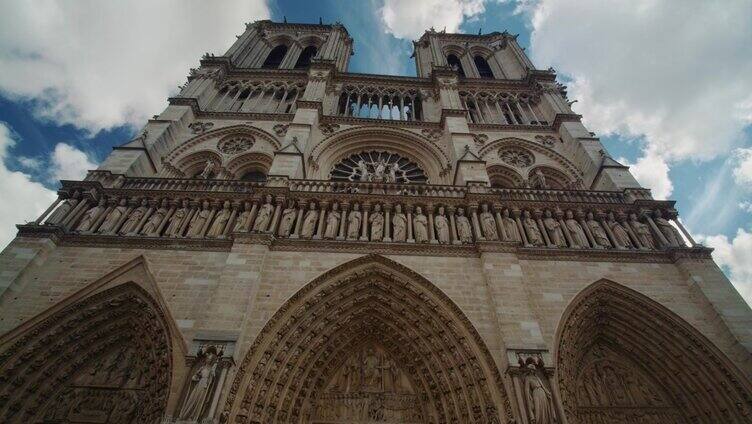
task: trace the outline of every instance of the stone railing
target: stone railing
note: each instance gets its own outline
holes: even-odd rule
[[[421,121],[425,120],[423,108],[424,92],[419,86],[402,84],[389,80],[346,80],[338,81],[340,88],[337,104],[330,114],[345,117],[406,121]],[[430,85],[426,88],[430,90]]]

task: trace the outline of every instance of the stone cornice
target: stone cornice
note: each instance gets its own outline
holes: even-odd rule
[[[551,126],[556,131],[558,131],[563,122],[581,122],[582,115],[576,114],[557,114],[555,117],[553,122]]]

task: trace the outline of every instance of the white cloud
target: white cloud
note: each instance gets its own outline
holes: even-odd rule
[[[114,1],[84,0],[73,2],[42,0],[32,2],[0,0],[0,91],[9,97],[33,100],[37,114],[61,124],[69,123],[92,131],[127,124],[139,126],[166,105],[166,98],[184,82],[189,67],[196,66],[201,55],[207,50],[222,54],[244,29],[244,22],[268,18],[269,10],[265,0],[241,0],[225,1],[220,4],[196,0],[164,0]]]
[[[400,0],[385,0],[383,7],[379,9],[379,14],[387,32],[393,34],[396,38],[418,39],[428,28],[433,27],[438,31],[445,30],[451,33],[459,32],[459,27],[465,19],[475,17],[484,12],[486,0],[414,0],[410,1]]]
[[[27,221],[36,219],[56,198],[55,191],[45,188],[42,184],[32,181],[28,174],[9,170],[6,165],[9,150],[17,141],[12,132],[5,124],[0,122],[0,196],[1,200],[0,205],[0,249],[2,249],[14,238],[16,233],[15,224],[23,223]]]
[[[752,202],[747,201],[743,201],[738,203],[738,205],[740,209],[749,213],[752,213]]]
[[[82,151],[70,145],[63,143],[58,143],[55,147],[51,160],[51,179],[56,182],[59,180],[82,180],[86,175],[87,171],[96,169],[97,165],[89,159],[89,157]]]
[[[633,164],[628,163],[625,159],[620,159],[619,161],[630,167],[630,171],[632,174],[642,186],[650,189],[654,198],[659,199],[666,199],[673,193],[673,185],[668,175],[669,167],[665,160],[659,155],[652,150],[648,150]]]
[[[752,183],[752,148],[739,148],[734,151],[734,157],[736,164],[733,172],[735,181],[740,185],[748,188]]]
[[[727,268],[729,272],[729,278],[733,284],[748,304],[752,305],[752,233],[739,228],[733,240],[729,241],[725,235],[705,236],[698,236],[697,239],[708,246],[714,248],[713,257],[719,265]]]
[[[29,170],[37,171],[41,170],[42,166],[43,166],[43,162],[37,158],[21,156],[15,158],[21,166]]]

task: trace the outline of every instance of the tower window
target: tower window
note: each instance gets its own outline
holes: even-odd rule
[[[286,45],[279,45],[272,49],[264,62],[262,66],[263,69],[277,69],[282,62],[287,52],[288,48]]]
[[[451,54],[447,56],[447,61],[448,65],[459,73],[460,77],[465,77],[466,75],[463,68],[459,58],[455,55]]]
[[[474,62],[481,78],[493,79],[494,77],[492,70],[489,65],[486,59],[481,56],[474,56]]]
[[[242,175],[240,179],[243,181],[256,182],[266,182],[267,178],[266,174],[262,171],[252,170]]]
[[[314,46],[309,46],[302,50],[294,67],[296,69],[304,69],[309,67],[312,59],[317,53],[317,48]]]

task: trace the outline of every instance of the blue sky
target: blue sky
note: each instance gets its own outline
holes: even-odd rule
[[[350,72],[415,75],[411,43],[428,27],[468,33],[503,31],[515,32],[538,68],[554,67],[569,88],[570,98],[590,129],[598,134],[612,156],[630,165],[638,180],[657,196],[675,199],[683,221],[697,238],[716,248],[715,257],[743,294],[752,297],[752,83],[752,2],[741,0],[718,3],[696,0],[603,2],[599,0],[411,0],[316,0],[235,0],[222,3],[172,0],[117,2],[82,0],[76,2],[0,0],[0,53],[0,181],[0,194],[6,200],[0,207],[0,244],[4,246],[13,234],[12,224],[31,218],[52,198],[59,178],[78,178],[105,158],[113,146],[125,142],[139,130],[150,116],[159,113],[205,50],[221,55],[243,28],[243,23],[265,18],[295,22],[341,21],[355,40],[355,53],[350,64]]]

